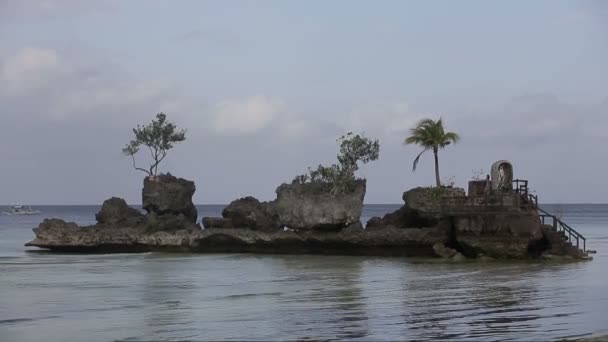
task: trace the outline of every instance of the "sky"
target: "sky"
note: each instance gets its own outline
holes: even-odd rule
[[[608,1],[515,0],[511,1],[270,1],[200,1],[196,0],[164,1],[0,0],[0,204],[97,204],[114,195],[139,204],[144,173],[133,170],[130,159],[120,152],[132,137],[131,127],[149,122],[161,111],[187,132],[187,140],[173,148],[159,169],[196,182],[195,204],[222,204],[250,194],[262,200],[274,200],[276,187],[311,167],[336,162],[338,136],[351,131],[381,140],[380,159],[362,167],[358,175],[369,180],[365,203],[399,203],[405,189],[434,184],[433,154],[424,155],[415,174],[410,167],[420,148],[402,144],[409,130],[421,117],[442,118],[446,129],[460,133],[462,141],[439,152],[441,178],[463,188],[476,172],[488,173],[494,160],[511,160],[515,178],[528,179],[542,202],[608,203]],[[137,160],[143,166],[150,162],[143,153]]]

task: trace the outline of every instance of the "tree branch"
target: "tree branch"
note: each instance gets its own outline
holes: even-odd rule
[[[135,157],[134,159],[134,154],[131,154],[133,166],[135,170],[143,171],[144,172],[150,176],[153,175],[147,170],[143,169],[136,166]]]

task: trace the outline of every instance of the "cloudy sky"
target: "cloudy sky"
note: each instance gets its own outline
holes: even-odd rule
[[[360,175],[368,179],[367,203],[399,203],[403,191],[417,185],[431,185],[434,180],[432,155],[424,156],[416,173],[411,173],[411,163],[419,149],[402,143],[409,127],[422,117],[443,117],[447,128],[461,133],[462,143],[440,152],[441,176],[463,187],[477,169],[488,171],[494,160],[507,159],[514,163],[515,177],[528,179],[544,202],[608,202],[608,2],[598,1],[279,1],[168,1],[0,0],[0,204],[96,204],[113,195],[126,198],[131,203],[139,203],[142,178],[120,150],[131,138],[131,127],[151,120],[157,112],[164,111],[177,125],[188,129],[187,141],[174,148],[161,169],[197,182],[196,203],[226,203],[235,198],[250,194],[265,200],[273,199],[276,186],[315,165],[335,161],[337,136],[349,131],[362,132],[381,140],[381,159],[362,168]]]

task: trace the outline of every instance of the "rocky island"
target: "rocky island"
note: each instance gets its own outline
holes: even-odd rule
[[[461,188],[415,188],[405,192],[403,198],[405,204],[399,209],[382,217],[373,217],[364,227],[360,220],[366,188],[366,180],[357,180],[354,187],[346,193],[332,194],[325,182],[283,184],[276,189],[277,198],[269,202],[261,202],[251,196],[235,200],[224,209],[221,217],[204,217],[201,224],[197,224],[197,212],[192,202],[195,186],[193,182],[169,175],[145,177],[141,200],[146,214],[129,207],[124,200],[117,198],[107,199],[96,216],[97,224],[83,227],[57,219],[46,219],[34,230],[36,238],[25,245],[66,252],[135,252],[158,251],[208,253],[214,252],[289,253],[302,253],[439,257],[456,259],[475,258],[514,259],[565,257],[578,259],[586,257],[586,253],[564,238],[564,234],[551,225],[544,225],[534,202],[511,186],[512,176],[503,177],[499,185],[498,172],[491,181],[470,181],[468,196]]]
[[[132,129],[135,137],[123,150],[124,154],[131,157],[134,169],[145,173],[142,194],[142,206],[146,214],[129,207],[122,198],[107,199],[96,216],[97,224],[83,227],[58,219],[46,219],[34,230],[36,238],[25,245],[66,252],[135,252],[158,251],[208,253],[213,252],[301,253],[441,257],[452,259],[479,258],[512,259],[543,258],[587,258],[584,237],[559,219],[538,207],[537,198],[528,192],[527,181],[513,180],[513,166],[506,160],[495,162],[486,180],[474,179],[469,182],[468,195],[464,189],[442,185],[439,178],[438,151],[459,140],[458,134],[445,131],[441,120],[422,119],[404,142],[424,147],[412,164],[415,171],[420,156],[427,151],[434,152],[436,186],[415,188],[403,193],[404,206],[382,217],[371,218],[364,227],[361,220],[367,182],[355,176],[360,163],[364,164],[379,159],[380,142],[358,134],[349,133],[339,138],[338,162],[329,166],[320,165],[276,188],[276,199],[264,203],[251,196],[235,200],[224,209],[221,217],[203,217],[201,224],[192,197],[196,190],[194,182],[166,174],[158,174],[158,167],[174,144],[185,140],[185,130],[180,130],[160,112],[150,124]],[[137,167],[135,156],[142,145],[149,149],[153,161],[148,168]]]

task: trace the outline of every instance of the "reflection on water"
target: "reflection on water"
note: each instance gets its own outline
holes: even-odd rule
[[[496,340],[541,341],[608,332],[608,276],[605,272],[608,258],[608,233],[600,226],[577,227],[593,238],[591,248],[598,250],[594,261],[578,263],[500,262],[468,262],[458,263],[417,259],[334,256],[218,254],[214,255],[141,254],[109,255],[81,255],[25,253],[16,246],[30,237],[29,225],[21,230],[3,228],[0,223],[0,341],[151,341],[220,340],[441,340],[445,339],[491,341]]]
[[[547,336],[557,337],[586,334],[601,329],[604,319],[593,315],[585,300],[591,296],[606,304],[605,292],[588,293],[588,289],[577,288],[578,280],[571,275],[584,270],[586,264],[486,263],[447,263],[388,258],[368,258],[337,256],[185,255],[146,254],[141,255],[87,256],[54,256],[56,262],[46,265],[50,255],[31,255],[29,263],[2,264],[0,340],[38,341],[52,332],[58,341],[75,340],[103,341],[109,338],[126,341],[169,340],[249,339],[272,340],[295,339],[307,340],[432,339],[503,340],[507,337],[517,340],[543,339]],[[586,327],[580,323],[591,318]]]

